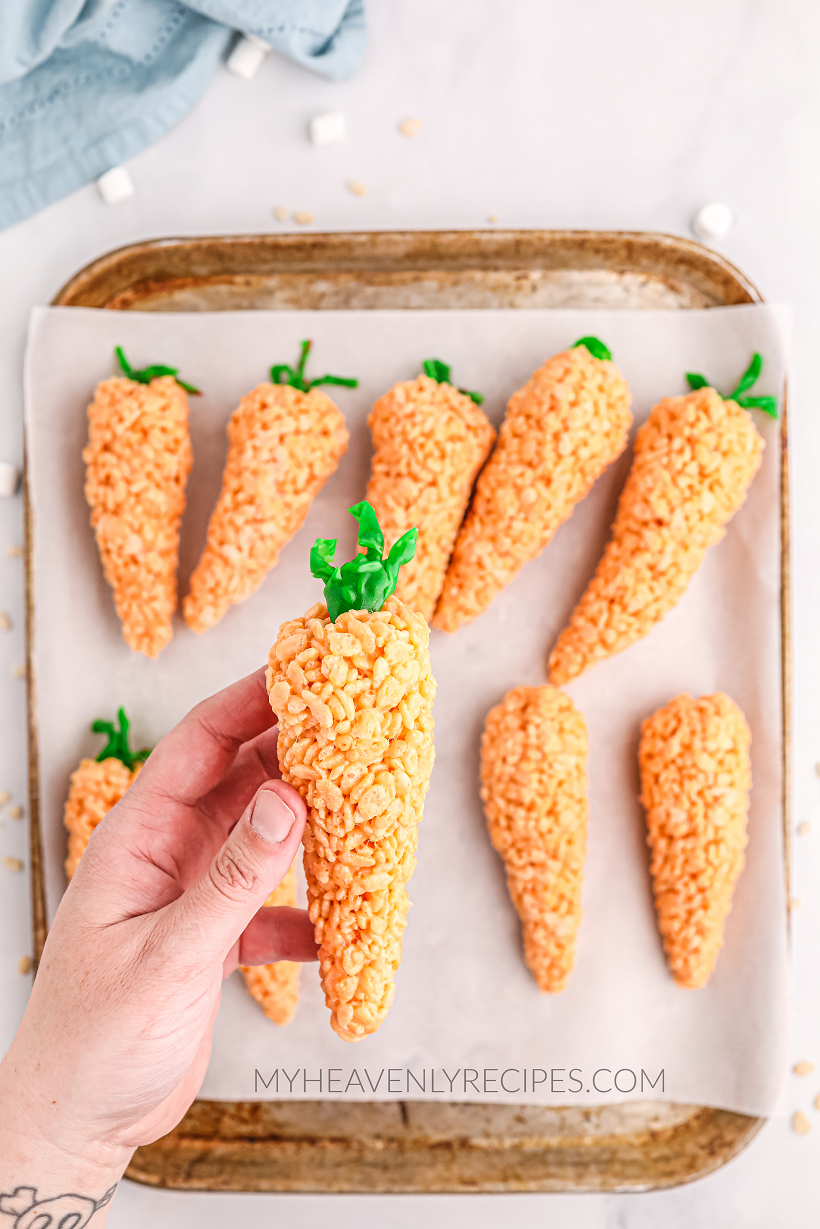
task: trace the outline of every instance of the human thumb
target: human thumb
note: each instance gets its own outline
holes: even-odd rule
[[[271,780],[262,784],[208,868],[174,904],[183,928],[190,926],[196,935],[196,943],[202,954],[222,959],[287,872],[297,851],[306,819],[305,805],[296,790],[280,780]]]

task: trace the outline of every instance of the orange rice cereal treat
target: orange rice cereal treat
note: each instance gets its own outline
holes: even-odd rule
[[[514,688],[487,715],[481,746],[481,792],[490,838],[505,864],[509,893],[522,922],[525,960],[542,992],[559,993],[566,988],[574,963],[576,938],[582,915],[581,899],[586,853],[588,815],[587,780],[588,741],[585,720],[568,696],[551,686]]]
[[[392,1004],[409,902],[406,885],[414,870],[417,833],[434,758],[432,710],[435,692],[425,621],[393,595],[400,565],[413,554],[415,529],[394,544],[387,559],[381,559],[384,541],[371,506],[364,501],[349,510],[360,522],[359,543],[366,551],[338,568],[332,563],[336,542],[319,539],[311,553],[312,573],[325,581],[326,605],[317,604],[302,617],[283,624],[269,657],[268,688],[271,705],[279,721],[279,758],[283,779],[297,788],[307,802],[308,818],[303,839],[309,910],[319,948],[320,974],[333,1029],[344,1041],[359,1041],[379,1027]]]
[[[158,365],[138,371],[131,368],[120,347],[115,351],[126,377],[100,381],[88,409],[89,439],[82,456],[86,466],[85,497],[92,510],[91,517],[106,580],[111,587],[124,638],[131,648],[155,658],[172,637],[172,619],[177,603],[177,576],[180,524],[185,505],[185,488],[192,463],[187,392],[199,392],[176,378],[176,369]]]
[[[630,389],[602,342],[589,336],[544,364],[510,400],[496,447],[478,479],[474,499],[458,537],[433,621],[434,626],[450,632],[478,617],[527,562],[539,555],[608,465],[624,450],[632,420]]]
[[[110,722],[94,721],[91,732],[107,734],[108,742],[96,759],[84,758],[71,776],[69,794],[64,809],[64,824],[69,833],[68,854],[65,863],[66,875],[71,879],[84,852],[95,827],[122,797],[136,778],[151,749],[130,752],[128,734],[130,724],[122,708],[118,710],[119,730]]]
[[[227,427],[229,446],[220,495],[209,522],[205,548],[190,581],[189,592],[183,602],[184,618],[193,631],[202,632],[218,623],[230,606],[244,601],[256,591],[286,545],[302,525],[314,499],[335,470],[350,440],[343,415],[331,399],[315,389],[320,383],[357,387],[357,381],[328,375],[308,382],[303,373],[312,342],[304,341],[297,369],[282,364],[271,368],[271,383],[263,383],[242,399]]]
[[[250,995],[260,1004],[266,1016],[275,1023],[281,1026],[289,1024],[293,1017],[298,1001],[299,980],[301,965],[297,962],[282,960],[274,963],[258,966],[239,965]],[[296,882],[295,865],[292,865],[282,881],[265,902],[265,907],[296,906]]]
[[[678,603],[709,549],[723,538],[728,522],[742,504],[760,464],[764,443],[744,406],[754,406],[770,413],[773,399],[741,396],[760,371],[760,358],[758,354],[733,395],[726,399],[704,382],[688,395],[664,399],[654,407],[637,434],[632,465],[619,501],[611,537],[593,577],[549,657],[550,682],[561,686],[594,664],[621,651],[645,635]],[[691,382],[704,380],[693,374]]]
[[[643,722],[639,750],[641,801],[647,813],[647,839],[651,852],[650,866],[656,907],[669,967],[677,985],[688,988],[704,987],[712,973],[723,942],[724,923],[731,908],[734,887],[744,865],[751,775],[749,751],[750,731],[741,709],[726,695],[719,693],[695,699],[687,694],[680,695]]]
[[[375,510],[389,546],[408,529],[416,525],[420,533],[415,557],[401,570],[396,596],[430,622],[476,476],[490,452],[496,432],[479,407],[483,399],[480,394],[456,388],[450,381],[450,368],[438,360],[425,360],[424,373],[414,380],[398,383],[376,402],[368,420],[375,449],[366,497]]]

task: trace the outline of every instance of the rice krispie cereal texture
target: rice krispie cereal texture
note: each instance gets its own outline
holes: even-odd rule
[[[581,899],[586,853],[588,815],[587,778],[588,740],[585,719],[568,696],[551,686],[514,688],[487,715],[481,746],[481,793],[491,842],[504,861],[510,895],[522,922],[525,960],[542,992],[558,993],[566,987],[574,964],[576,937],[582,914]]]
[[[415,557],[400,570],[396,594],[403,602],[430,622],[477,473],[488,457],[496,432],[477,404],[450,383],[440,383],[423,374],[412,381],[398,383],[376,402],[368,420],[375,449],[366,497],[376,511],[388,548],[408,529],[419,528]]]
[[[723,944],[724,923],[731,908],[735,885],[744,865],[751,776],[749,749],[751,737],[745,717],[736,703],[723,693],[697,698],[682,693],[643,722],[639,750],[641,800],[647,814],[647,839],[651,853],[650,867],[657,913],[669,966],[677,985],[698,989],[708,982]]]
[[[186,392],[170,377],[160,377],[145,385],[120,377],[100,382],[88,410],[89,438],[82,456],[86,466],[85,492],[106,580],[111,587],[124,638],[131,648],[155,658],[172,637],[172,620],[177,604],[177,577],[180,521],[185,507],[185,490],[192,459],[188,422],[189,410]]]
[[[752,480],[761,463],[764,443],[748,411],[731,401],[724,401],[713,388],[704,388],[686,396],[667,398],[656,405],[637,434],[632,465],[619,501],[611,537],[593,577],[549,657],[550,681],[563,686],[595,663],[621,651],[645,635],[678,603],[709,549],[723,538],[728,522],[743,503]]]
[[[550,358],[510,400],[496,446],[478,480],[474,500],[457,540],[433,621],[435,627],[451,632],[480,615],[526,563],[540,553],[607,466],[624,450],[632,420],[630,388],[614,363],[595,359],[583,345]]]
[[[217,623],[231,606],[251,596],[277,561],[281,550],[302,525],[313,500],[334,471],[347,448],[349,436],[342,413],[325,394],[315,389],[306,394],[288,385],[262,384],[242,399],[227,427],[229,449],[223,476],[221,493],[209,522],[206,545],[190,581],[189,592],[183,603],[184,618],[193,631],[202,632]]]
[[[332,624],[324,605],[316,605],[303,617],[284,624],[269,655],[268,686],[271,705],[279,721],[279,758],[283,778],[299,790],[308,805],[308,818],[303,839],[309,913],[319,945],[320,974],[333,1029],[346,1041],[358,1041],[378,1029],[392,1003],[409,903],[406,885],[414,870],[417,833],[434,759],[432,710],[435,692],[428,647],[429,632],[425,621],[392,595],[380,612],[345,612]]]
[[[84,852],[94,829],[104,817],[122,797],[136,778],[143,765],[137,761],[132,772],[120,759],[111,757],[99,762],[89,758],[83,759],[77,769],[71,774],[69,793],[64,809],[64,824],[69,833],[68,854],[65,863],[66,875],[71,879]]]
[[[293,1017],[297,1004],[301,963],[282,960],[277,962],[260,966],[239,966],[250,994],[259,1003],[267,1017],[280,1026],[287,1025]],[[295,869],[292,865],[279,885],[269,896],[264,907],[296,906],[296,878]]]

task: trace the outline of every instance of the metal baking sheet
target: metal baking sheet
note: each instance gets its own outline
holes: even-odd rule
[[[366,1104],[197,1101],[174,1132],[136,1154],[127,1176],[153,1185],[188,1189],[354,1191],[638,1190],[673,1185],[713,1170],[743,1148],[764,1120],[720,1110],[651,1102],[591,1108],[487,1107],[482,1105]],[[588,232],[419,232],[411,233],[180,239],[141,243],[101,258],[76,275],[55,299],[55,304],[142,311],[325,308],[337,309],[506,307],[700,308],[762,301],[756,289],[726,261],[691,241],[661,235]],[[33,897],[36,953],[41,952],[45,931],[36,789],[36,729],[31,728]],[[783,420],[783,499],[784,721],[788,720],[788,555],[785,414]]]

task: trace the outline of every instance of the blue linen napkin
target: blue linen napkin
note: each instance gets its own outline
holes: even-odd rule
[[[358,67],[365,47],[364,0],[157,0],[0,0],[0,228],[14,223],[122,163],[159,138],[191,108],[205,90],[236,30],[257,36],[277,50],[333,80],[345,79]]]

